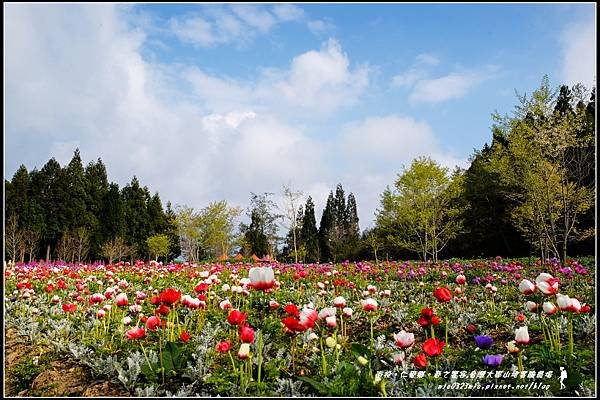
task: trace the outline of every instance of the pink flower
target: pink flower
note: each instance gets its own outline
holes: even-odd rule
[[[154,331],[155,330],[160,326],[161,322],[159,318],[155,316],[152,316],[148,318],[146,322],[146,327],[150,330]]]
[[[394,338],[397,345],[401,348],[405,348],[409,347],[413,344],[415,340],[414,335],[413,333],[409,333],[403,330],[402,331],[396,334],[394,334]]]
[[[252,343],[254,340],[254,329],[248,326],[245,326],[240,328],[239,337],[240,335],[240,340],[245,343]]]
[[[461,285],[465,284],[466,283],[466,279],[465,275],[464,275],[460,274],[462,275],[458,275],[455,279],[456,284]]]
[[[535,292],[536,288],[535,284],[530,281],[526,279],[524,279],[519,285],[519,289],[522,293],[526,295],[531,294]]]
[[[526,326],[516,329],[515,334],[515,342],[521,344],[527,344],[531,341],[530,340],[528,332],[528,328],[529,327]]]
[[[272,267],[252,267],[249,272],[249,278],[253,288],[257,290],[264,290],[272,288],[274,285],[274,273]]]
[[[544,302],[543,305],[543,310],[546,314],[551,315],[555,314],[556,313],[558,309],[553,303],[549,302]]]
[[[335,298],[334,297],[333,303],[335,307],[342,308],[346,306],[346,301],[344,297],[340,296],[339,296]]]
[[[367,298],[369,299],[363,300],[361,302],[362,306],[364,311],[368,311],[368,312],[372,311],[376,311],[378,308],[378,304],[376,300],[371,298]]]
[[[145,329],[141,327],[136,327],[132,329],[125,332],[126,337],[131,340],[135,339],[139,339],[144,337],[146,333]]]
[[[334,314],[333,316],[329,316],[325,318],[326,322],[328,327],[336,327],[337,323],[336,322],[336,317]]]
[[[128,299],[126,293],[121,293],[116,296],[115,301],[117,306],[127,306],[128,304]]]

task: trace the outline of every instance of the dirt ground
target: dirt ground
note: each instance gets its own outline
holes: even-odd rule
[[[119,385],[111,382],[93,379],[88,367],[80,365],[69,359],[60,359],[54,354],[50,353],[50,349],[44,346],[28,343],[27,338],[19,336],[15,329],[10,328],[5,331],[5,360],[4,371],[6,396],[33,397],[59,397],[63,396],[76,397],[128,397],[132,395]],[[39,364],[35,366],[26,363],[30,360],[37,359]]]

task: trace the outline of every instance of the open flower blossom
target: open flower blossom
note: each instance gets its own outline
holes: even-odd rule
[[[376,300],[371,298],[367,298],[369,299],[361,300],[361,304],[363,308],[364,311],[376,311],[378,308],[378,304]]]
[[[460,285],[464,285],[466,283],[466,279],[465,275],[459,274],[455,279],[456,284]]]
[[[168,288],[164,290],[159,294],[160,301],[166,304],[171,305],[175,303],[180,300],[181,296],[181,292],[173,288]]]
[[[239,332],[240,340],[245,343],[250,343],[254,342],[254,329],[248,326],[244,326],[242,327],[241,327]]]
[[[548,295],[553,295],[557,293],[559,288],[559,279],[555,278],[551,275],[547,273],[540,273],[536,279],[536,283],[537,287],[543,294]]]
[[[180,335],[180,339],[185,343],[191,338],[191,335],[186,331],[182,331]]]
[[[532,282],[526,279],[523,279],[519,285],[519,288],[518,286],[520,292],[526,295],[534,293],[536,290],[536,285]]]
[[[445,345],[445,342],[440,340],[441,339],[434,338],[430,338],[425,341],[422,346],[425,353],[429,356],[437,356],[442,354],[444,345]]]
[[[478,335],[473,337],[477,346],[481,349],[490,349],[495,341],[490,336],[484,335]]]
[[[141,327],[136,327],[132,329],[125,332],[126,337],[131,340],[138,339],[140,339],[144,337],[146,333],[145,329]]]
[[[318,314],[318,318],[321,319],[325,319],[328,317],[337,315],[336,314],[336,308],[332,307],[325,307],[327,308],[323,308]]]
[[[346,317],[352,317],[353,313],[353,309],[349,307],[344,307],[342,311],[343,311],[343,316]]]
[[[501,365],[503,360],[503,355],[501,354],[498,354],[494,355],[486,355],[483,357],[483,361],[486,365],[494,367]]]
[[[117,306],[127,306],[128,304],[128,298],[126,294],[127,293],[121,293],[117,295],[115,299],[115,302]]]
[[[230,340],[226,340],[226,341],[219,342],[216,347],[216,350],[221,353],[227,353],[229,350],[231,346],[231,344]]]
[[[342,308],[346,306],[346,301],[344,297],[340,296],[339,296],[335,298],[334,297],[333,303],[335,307]]]
[[[300,313],[299,318],[300,316],[299,322],[307,329],[309,329],[313,327],[318,318],[318,316],[317,312],[313,309],[305,307]]]
[[[244,321],[247,315],[243,313],[237,309],[232,309],[234,310],[231,310],[227,318],[227,322],[231,325],[241,325]]]
[[[337,316],[333,315],[325,318],[326,323],[328,327],[335,327],[337,326],[336,317]]]
[[[157,329],[159,327],[161,323],[160,319],[156,316],[152,316],[148,318],[146,322],[146,326],[149,330],[153,331]]]
[[[272,267],[252,267],[249,272],[249,278],[253,288],[257,290],[264,290],[269,289],[273,287],[275,283],[274,278],[274,273]]]
[[[563,295],[559,293],[556,296],[557,303],[559,308],[563,311],[568,311],[579,312],[582,308],[581,303],[576,298],[572,298],[566,295]]]
[[[231,309],[232,308],[232,304],[229,299],[225,299],[219,303],[219,307],[223,310]]]
[[[531,341],[530,340],[528,332],[528,328],[529,327],[526,326],[518,328],[515,331],[515,342],[521,344],[527,344]]]
[[[447,302],[451,301],[452,297],[452,294],[448,288],[444,287],[439,287],[435,289],[433,293],[435,298],[440,302]]]
[[[420,353],[419,355],[413,358],[412,362],[416,367],[421,369],[426,367],[427,365],[427,361],[426,357],[424,353]]]
[[[413,345],[415,340],[414,334],[402,330],[398,333],[394,334],[394,338],[396,345],[397,345],[401,348],[407,348]]]

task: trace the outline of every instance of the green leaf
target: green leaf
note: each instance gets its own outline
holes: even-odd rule
[[[361,344],[357,343],[352,343],[351,346],[351,350],[353,354],[357,358],[361,356],[369,360],[371,359],[372,355],[369,349],[365,346]]]
[[[321,394],[325,394],[323,395],[329,394],[329,388],[325,385],[311,378],[304,376],[303,377],[299,377],[300,380],[305,382],[308,383]]]

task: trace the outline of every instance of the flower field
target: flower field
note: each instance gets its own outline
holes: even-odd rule
[[[527,266],[526,260],[505,260],[499,257],[491,260],[453,260],[437,264],[418,262],[367,262],[330,264],[228,263],[193,264],[119,263],[113,265],[9,264],[4,271],[5,331],[12,328],[23,340],[48,347],[54,355],[90,369],[93,378],[107,381],[133,396],[505,396],[595,396],[595,259],[561,262],[554,260]]]

